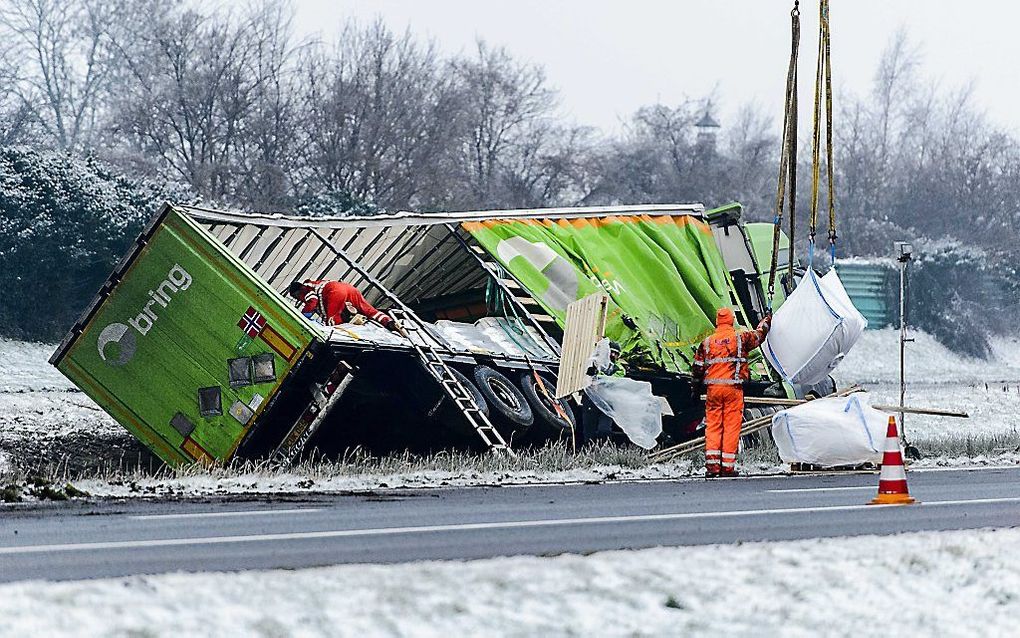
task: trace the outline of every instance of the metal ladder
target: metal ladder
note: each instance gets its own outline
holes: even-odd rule
[[[393,309],[389,313],[399,320],[409,335],[408,339],[426,370],[441,384],[445,393],[454,403],[486,445],[491,452],[516,456],[509,445],[487,417],[475,403],[471,395],[445,362],[428,342],[428,334],[415,339],[422,330],[416,322],[408,319],[401,309]]]
[[[489,254],[481,247],[477,245],[469,245],[470,249],[480,263],[496,281],[500,284],[535,322],[541,325],[542,329],[547,333],[551,331],[560,330],[556,320],[522,287],[518,281],[508,274],[502,266],[493,260]]]
[[[743,325],[751,329],[755,328],[755,326],[751,325],[744,311],[742,303],[733,288],[728,286],[728,291],[731,307],[733,308],[736,321],[739,325]]]
[[[432,337],[423,329],[425,325],[418,316],[369,272],[315,229],[310,231],[330,250],[340,259],[346,262],[349,267],[397,306],[388,312],[395,319],[399,321],[405,331],[412,333],[425,332],[418,340],[408,337],[409,341],[426,370],[439,382],[447,396],[451,399],[491,451],[495,453],[504,453],[512,457],[516,455],[487,417],[474,402],[472,397],[431,345],[429,341]]]

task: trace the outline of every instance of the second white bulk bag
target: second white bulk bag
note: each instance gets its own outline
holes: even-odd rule
[[[786,463],[806,463],[828,467],[868,463],[881,464],[889,416],[870,406],[867,393],[856,393],[844,398],[820,398],[780,412],[773,416],[771,430],[782,460]]]
[[[775,314],[770,331],[761,350],[772,366],[789,382],[807,385],[818,383],[835,369],[859,338],[867,326],[867,321],[854,306],[834,269],[820,279],[809,269],[796,288]]]

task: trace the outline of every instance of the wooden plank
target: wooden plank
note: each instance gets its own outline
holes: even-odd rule
[[[705,442],[705,437],[699,437],[689,441],[649,453],[650,460],[656,463],[668,461],[678,457],[704,448]],[[774,415],[768,415],[742,423],[741,436],[749,434],[770,426]],[[843,397],[862,390],[861,386],[855,385],[823,398]],[[756,397],[745,397],[745,404],[747,399]]]
[[[589,382],[587,371],[595,346],[604,335],[608,305],[608,296],[603,293],[596,293],[572,303],[567,308],[566,319],[556,392],[556,399],[568,396],[583,389]]]
[[[875,404],[871,407],[884,412],[899,412],[922,415],[951,417],[956,418],[969,418],[969,414],[965,412],[953,411],[935,408],[914,407],[879,404]],[[803,404],[809,401],[804,399],[777,399],[762,397],[745,397],[744,401],[746,405],[794,406]],[[706,397],[702,395],[702,401]]]

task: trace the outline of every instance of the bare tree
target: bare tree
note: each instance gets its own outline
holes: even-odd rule
[[[258,65],[265,61],[260,52],[259,14],[236,17],[229,14],[204,16],[191,10],[166,15],[119,46],[125,68],[130,73],[130,82],[118,92],[117,111],[113,121],[113,134],[151,156],[205,197],[215,199],[231,199],[235,196],[238,167],[235,162],[246,135],[246,123],[268,78],[259,73]]]
[[[398,209],[441,199],[441,169],[457,121],[450,81],[441,74],[434,45],[420,45],[407,33],[398,37],[379,22],[364,27],[349,22],[334,50],[320,46],[308,52],[300,65],[301,81],[305,88],[301,107],[302,188],[311,193],[325,192],[340,200],[347,197],[353,202],[371,202],[383,208]]]
[[[0,43],[0,144],[5,146],[14,144],[24,141],[30,137],[33,133],[31,108],[18,95],[18,86],[19,69],[17,47],[8,42]]]
[[[112,59],[109,34],[111,26],[117,18],[117,4],[98,0],[7,0],[0,10],[0,25],[22,63],[16,80],[12,86],[23,107],[32,117],[44,133],[48,141],[61,149],[80,150],[89,147],[93,142],[97,122],[107,91]]]
[[[775,187],[776,171],[775,167],[778,160],[778,138],[774,132],[774,124],[758,105],[749,103],[742,106],[726,130],[726,158],[728,165],[725,177],[729,190],[722,197],[741,202],[751,215],[763,219],[771,219],[773,203],[772,193]]]
[[[507,200],[499,193],[501,165],[512,161],[509,153],[535,153],[534,143],[542,139],[556,103],[555,93],[547,84],[544,72],[540,67],[517,63],[504,48],[491,49],[484,41],[477,41],[474,57],[454,60],[452,67],[460,92],[460,111],[464,128],[460,166],[467,189],[466,198],[472,207],[502,205]]]
[[[236,197],[240,203],[256,210],[272,210],[289,207],[291,197],[291,174],[295,169],[298,138],[298,104],[300,93],[294,66],[295,54],[291,27],[293,12],[289,5],[272,2],[260,6],[251,19],[252,56],[248,61],[253,80],[252,108],[243,120],[243,132],[234,150],[239,174]]]
[[[584,200],[589,194],[590,177],[589,173],[592,148],[592,130],[585,127],[564,127],[546,122],[528,126],[525,133],[519,136],[500,161],[501,195],[499,205],[517,208],[559,206],[575,204]]]

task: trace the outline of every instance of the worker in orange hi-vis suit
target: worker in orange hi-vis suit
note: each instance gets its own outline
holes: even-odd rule
[[[736,476],[735,464],[743,418],[744,399],[742,383],[750,378],[746,355],[763,342],[770,327],[771,313],[764,318],[756,330],[737,332],[734,327],[734,314],[730,308],[724,307],[717,311],[715,332],[703,341],[696,353],[692,368],[692,374],[698,386],[702,382],[707,385],[706,418],[706,476]]]

